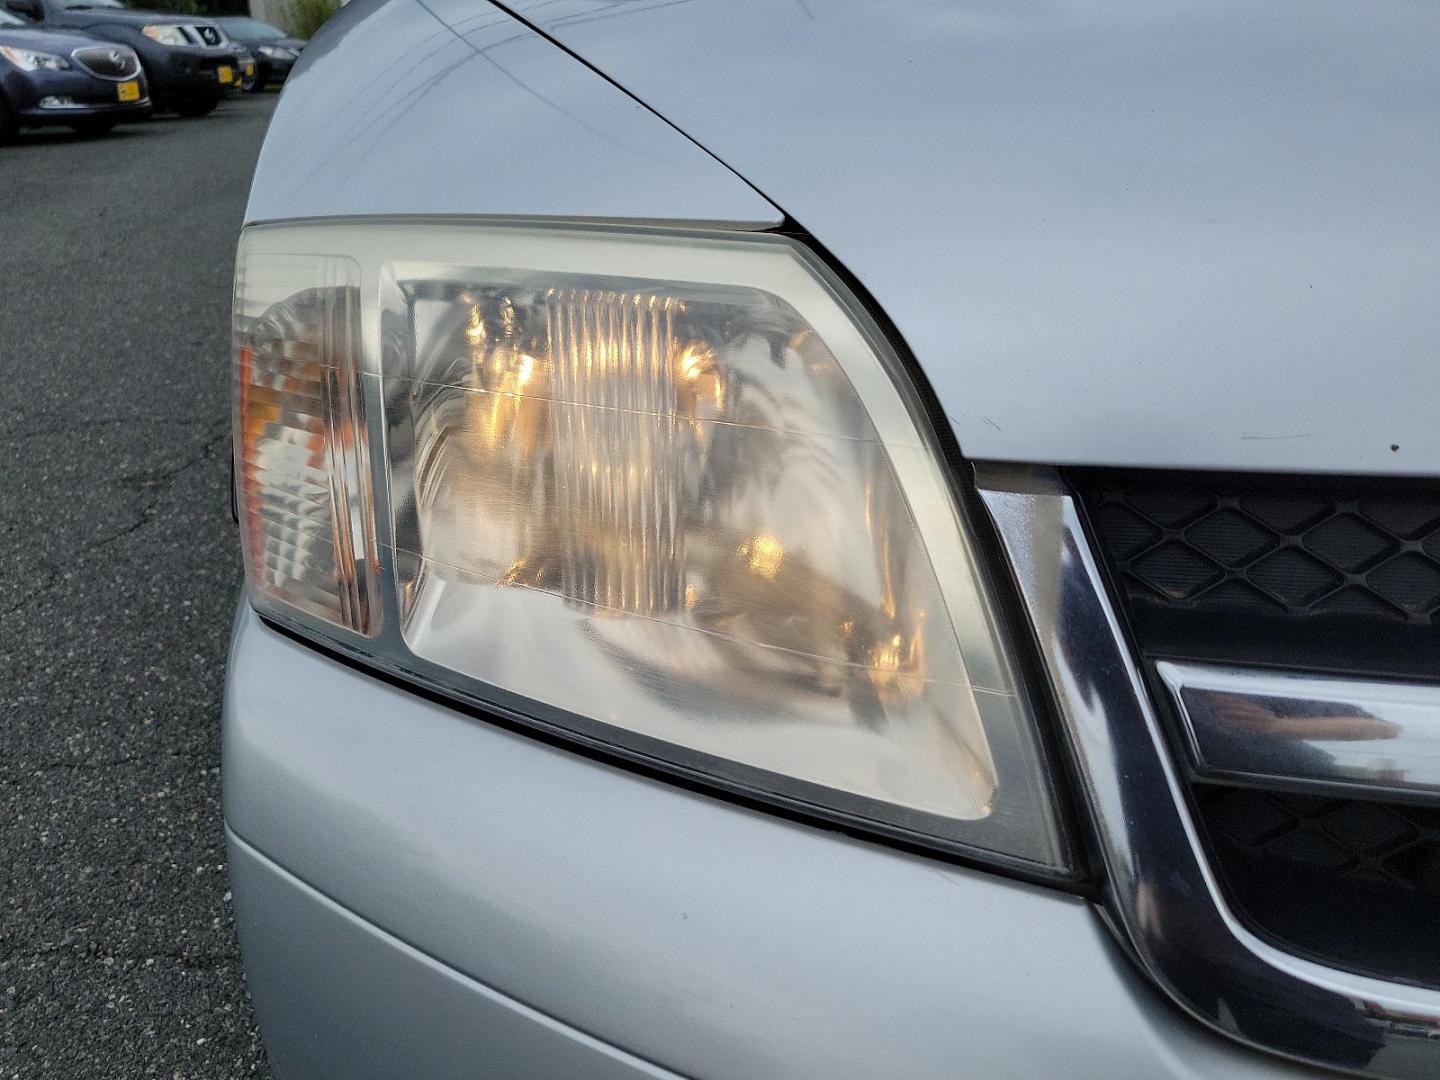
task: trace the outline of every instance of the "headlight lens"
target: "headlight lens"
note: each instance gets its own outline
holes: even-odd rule
[[[257,50],[264,55],[271,58],[280,59],[292,58],[294,55],[291,50],[281,47],[260,45]]]
[[[158,25],[147,25],[142,28],[144,35],[160,44],[168,46],[187,46],[192,44],[178,24],[160,24]]]
[[[65,70],[71,67],[68,60],[60,55],[11,46],[0,46],[0,54],[17,67],[25,71],[48,70]]]
[[[945,846],[979,848],[1054,868],[1065,861],[1035,730],[975,558],[974,543],[908,378],[870,320],[827,270],[798,244],[778,238],[510,226],[350,224],[252,228],[242,241],[236,305],[240,490],[252,594],[261,610],[446,689],[728,784]]]

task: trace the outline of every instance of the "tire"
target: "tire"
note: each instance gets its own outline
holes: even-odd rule
[[[184,117],[202,117],[207,115],[217,107],[220,101],[218,97],[194,98],[177,101],[173,107],[175,112]]]
[[[108,133],[116,126],[119,120],[111,118],[86,118],[88,119],[74,121],[69,125],[77,134],[87,137],[98,137]]]

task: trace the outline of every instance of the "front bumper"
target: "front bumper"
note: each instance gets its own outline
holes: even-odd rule
[[[570,1077],[605,1080],[671,1076],[458,973],[334,903],[229,833],[229,873],[238,896],[249,982],[265,986],[265,1032],[279,1077]]]
[[[208,49],[148,45],[138,47],[156,100],[168,101],[217,97],[238,83],[236,68],[237,58],[230,48]],[[222,83],[219,76],[221,67],[229,67],[231,74],[231,81]]]
[[[226,690],[223,775],[236,913],[257,1013],[280,1079],[664,1075],[788,1078],[1009,1076],[1298,1078],[1317,1075],[1219,1039],[1180,1017],[1130,968],[1092,906],[1077,898],[861,841],[656,781],[470,717],[341,664],[270,628],[242,604],[236,622]]]
[[[256,57],[258,72],[261,78],[265,83],[282,82],[287,79],[296,63],[296,59],[274,58],[257,52]]]
[[[5,97],[23,125],[65,124],[84,119],[106,117],[128,120],[144,119],[153,110],[144,78],[139,78],[141,98],[134,102],[120,102],[117,90],[118,82],[99,78],[79,70],[22,72],[11,68],[0,76]],[[76,105],[60,108],[42,107],[40,103],[46,97],[70,98]]]

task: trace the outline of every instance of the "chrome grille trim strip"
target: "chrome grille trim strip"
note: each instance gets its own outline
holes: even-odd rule
[[[1228,907],[1202,851],[1180,778],[1086,539],[1074,500],[1053,471],[980,464],[976,470],[979,493],[996,526],[1054,689],[1064,730],[1078,766],[1108,874],[1107,909],[1135,960],[1174,1001],[1207,1026],[1251,1046],[1321,1066],[1372,1076],[1409,1080],[1440,1075],[1440,992],[1340,971],[1284,952],[1247,930]]]
[[[1245,783],[1279,780],[1301,790],[1433,800],[1440,797],[1440,686],[1320,677],[1265,669],[1160,661],[1155,669],[1170,691],[1182,720],[1194,768],[1199,775]]]

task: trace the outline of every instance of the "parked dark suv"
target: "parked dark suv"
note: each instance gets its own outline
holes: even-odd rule
[[[50,30],[76,31],[130,46],[140,58],[156,108],[197,116],[210,112],[237,79],[237,53],[220,28],[210,19],[100,5],[105,0],[3,0],[6,9]]]

